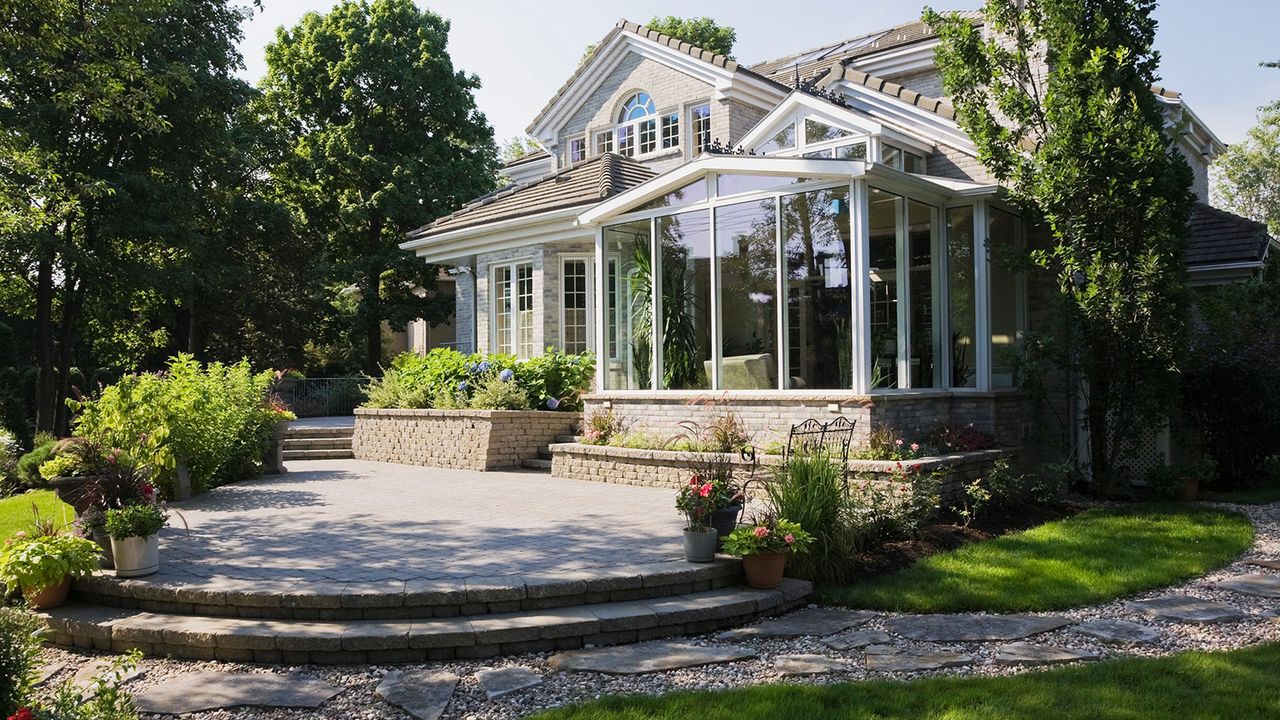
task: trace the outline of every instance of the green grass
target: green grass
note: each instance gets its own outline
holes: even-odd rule
[[[1252,543],[1253,527],[1243,515],[1209,508],[1183,505],[1142,505],[1089,510],[1072,517],[929,557],[899,572],[846,586],[829,586],[819,589],[821,601],[853,607],[921,613],[973,611],[1008,612],[1064,609],[1098,603],[1195,577],[1231,561]]]
[[[71,507],[59,501],[53,491],[43,490],[14,496],[0,500],[0,543],[18,531],[28,529],[33,517],[31,508],[34,501],[42,518],[56,518],[64,522],[69,522],[75,518]]]
[[[1268,504],[1280,502],[1280,484],[1249,489],[1224,492],[1207,492],[1202,494],[1200,499],[1209,501],[1256,505]]]
[[[770,685],[723,692],[684,693],[660,697],[610,697],[586,704],[558,709],[534,716],[539,720],[873,720],[1040,720],[1049,716],[1057,720],[1138,720],[1146,718],[1231,719],[1280,717],[1280,645],[1271,644],[1225,653],[1192,652],[1160,659],[1132,658],[1008,677],[940,677],[909,682],[877,681],[818,686]]]

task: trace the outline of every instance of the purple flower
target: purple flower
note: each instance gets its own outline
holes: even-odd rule
[[[490,369],[490,365],[489,361],[485,360],[479,363],[476,368],[477,372],[483,373],[488,371]]]
[[[499,379],[504,382],[510,382],[514,377],[514,371],[510,369],[504,369],[499,375]]]
[[[559,407],[560,403],[558,399],[552,397],[547,399],[546,403],[546,407],[550,410],[555,410]]]
[[[468,387],[467,381],[463,380],[458,383],[458,389],[461,391],[465,391]]]

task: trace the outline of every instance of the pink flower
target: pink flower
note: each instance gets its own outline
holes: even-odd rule
[[[754,534],[756,538],[762,539],[769,535],[769,530],[767,527],[759,526],[754,529]]]
[[[25,538],[27,534],[25,531],[19,531],[15,533],[13,537],[17,539]]]
[[[795,538],[793,534],[788,533],[788,534],[784,536],[784,542],[788,545],[794,544]]]
[[[910,449],[914,452],[918,452],[921,446],[917,443],[912,443],[910,447]]]
[[[895,444],[898,446],[902,446],[905,442],[901,439],[897,439],[896,441],[895,439]]]
[[[712,483],[707,483],[700,488],[699,493],[700,497],[709,497],[713,488]]]

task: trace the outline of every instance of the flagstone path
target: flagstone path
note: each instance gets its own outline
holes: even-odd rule
[[[1280,584],[1280,506],[1236,508],[1250,515],[1257,531],[1253,547],[1237,562],[1186,583],[1095,606],[1060,612],[1011,615],[966,614],[918,616],[813,607],[716,635],[478,661],[391,667],[363,666],[273,666],[144,660],[141,673],[125,686],[136,694],[143,712],[194,712],[192,720],[223,718],[214,707],[248,706],[278,709],[261,711],[262,718],[334,717],[391,718],[503,720],[525,716],[544,708],[610,694],[658,694],[680,690],[718,689],[781,681],[813,683],[880,678],[907,678],[929,673],[1001,675],[1061,663],[1094,661],[1127,656],[1160,656],[1191,650],[1225,650],[1265,642],[1280,642],[1280,603],[1274,591]],[[65,666],[53,677],[54,682],[99,659],[59,650],[47,650],[47,661]],[[239,710],[234,718],[258,717],[259,710]]]

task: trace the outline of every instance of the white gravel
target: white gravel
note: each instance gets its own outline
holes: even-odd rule
[[[447,669],[462,678],[443,718],[455,720],[519,718],[547,708],[615,694],[658,694],[687,689],[712,690],[779,682],[821,684],[871,678],[895,678],[946,675],[997,676],[1036,670],[993,664],[993,655],[1006,642],[937,644],[895,639],[897,647],[949,650],[974,656],[973,665],[926,673],[868,673],[863,666],[861,649],[840,653],[820,643],[817,636],[785,640],[755,639],[743,643],[760,654],[756,660],[628,677],[615,677],[592,673],[563,673],[550,670],[547,653],[469,662],[432,663],[408,668]],[[1033,643],[1097,651],[1105,658],[1129,656],[1157,657],[1190,650],[1227,650],[1268,642],[1280,642],[1280,618],[1265,616],[1280,609],[1280,601],[1219,590],[1213,584],[1229,577],[1246,574],[1280,575],[1277,571],[1243,564],[1246,560],[1280,557],[1280,503],[1267,506],[1221,506],[1247,513],[1257,529],[1253,546],[1233,564],[1191,581],[1101,605],[1047,614],[1065,615],[1079,621],[1107,618],[1127,620],[1158,629],[1162,636],[1155,644],[1130,647],[1109,645],[1066,628],[1030,638]],[[203,670],[286,673],[299,672],[347,688],[318,711],[244,708],[185,715],[194,720],[340,718],[397,719],[409,716],[374,696],[374,689],[389,666],[269,666],[233,663],[144,659],[145,673],[125,686],[135,693],[177,674]],[[1248,617],[1242,622],[1204,626],[1158,622],[1125,609],[1126,601],[1171,595],[1183,594],[1226,603],[1244,611]],[[518,665],[531,668],[544,677],[544,684],[491,701],[487,700],[474,675],[480,670]],[[776,656],[810,654],[850,659],[851,671],[781,680],[773,665]],[[80,666],[99,659],[100,655],[50,648],[45,651],[46,662],[65,664],[50,683],[70,678]],[[710,634],[687,639],[697,644],[723,644]],[[862,627],[884,629],[886,614]]]

